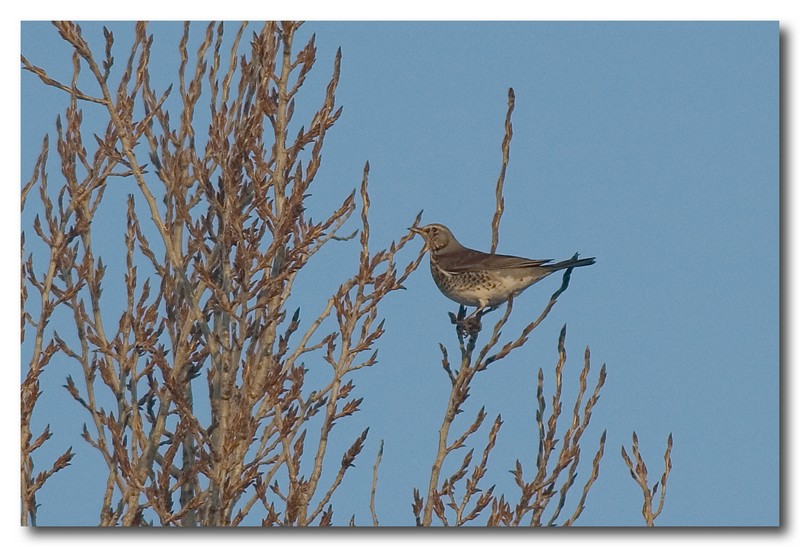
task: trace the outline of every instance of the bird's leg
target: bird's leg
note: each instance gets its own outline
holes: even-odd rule
[[[497,309],[500,306],[493,306],[489,307],[487,303],[487,305],[481,305],[476,308],[476,310],[463,320],[466,324],[472,322],[480,325],[480,321],[482,317],[491,312]]]

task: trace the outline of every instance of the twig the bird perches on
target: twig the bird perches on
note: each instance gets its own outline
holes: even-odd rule
[[[493,486],[483,492],[472,511],[467,511],[467,505],[477,490],[477,483],[487,472],[488,453],[494,445],[501,419],[497,418],[482,460],[465,486],[465,496],[459,501],[456,496],[455,485],[464,479],[473,454],[470,449],[456,473],[440,481],[445,459],[454,451],[467,445],[471,436],[480,428],[486,413],[482,408],[473,422],[453,442],[449,441],[452,426],[469,395],[471,384],[477,372],[486,370],[489,365],[502,359],[527,342],[529,334],[547,317],[560,295],[569,287],[572,268],[565,268],[560,288],[555,291],[539,316],[525,327],[516,339],[507,343],[496,353],[488,355],[498,343],[513,310],[513,297],[507,301],[504,313],[495,324],[490,338],[477,355],[473,358],[484,314],[495,308],[480,308],[467,318],[465,306],[461,305],[457,314],[449,313],[451,321],[455,326],[461,357],[460,367],[456,371],[451,367],[447,349],[441,343],[442,366],[448,375],[451,386],[448,402],[439,432],[437,452],[433,463],[425,502],[415,488],[413,507],[418,526],[431,526],[434,513],[444,525],[460,525],[477,517],[484,508],[491,507],[488,524],[520,525],[523,517],[530,514],[531,525],[541,525],[542,515],[553,496],[562,470],[569,475],[560,483],[558,507],[553,511],[549,524],[554,524],[565,504],[567,494],[575,481],[581,453],[580,440],[587,426],[605,380],[605,365],[601,370],[595,390],[585,405],[581,407],[589,366],[589,355],[587,351],[572,423],[564,434],[553,471],[551,458],[557,441],[555,437],[561,405],[561,369],[566,359],[564,347],[565,328],[559,340],[559,362],[556,369],[556,393],[553,399],[553,413],[549,421],[544,422],[543,374],[540,370],[539,391],[540,408],[536,416],[541,439],[535,477],[529,482],[524,482],[522,468],[519,462],[515,476],[522,491],[514,513],[504,497],[496,498]],[[502,145],[503,160],[496,188],[496,205],[492,223],[492,240],[491,253],[495,253],[498,245],[500,221],[504,210],[503,190],[512,133],[511,118],[514,107],[514,91],[509,89],[505,133]],[[579,502],[572,515],[564,524],[571,525],[582,512],[589,490],[597,478],[606,437],[603,433]],[[448,507],[455,513],[453,517],[448,516]]]

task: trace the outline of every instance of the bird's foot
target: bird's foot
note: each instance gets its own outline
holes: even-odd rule
[[[456,326],[456,330],[459,337],[470,336],[476,336],[482,329],[481,318],[486,314],[496,309],[497,306],[489,308],[483,307],[477,308],[474,312],[467,316],[466,313],[466,307],[462,305],[459,309],[458,315],[449,311],[451,322]]]

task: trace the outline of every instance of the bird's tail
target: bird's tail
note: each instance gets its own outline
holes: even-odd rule
[[[578,252],[570,259],[566,260],[553,264],[546,266],[552,271],[556,271],[568,268],[581,267],[595,264],[595,257],[580,259],[578,257]]]

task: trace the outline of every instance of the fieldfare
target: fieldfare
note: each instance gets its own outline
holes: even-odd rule
[[[485,253],[462,246],[447,227],[441,224],[431,224],[417,228],[410,228],[411,231],[419,234],[424,238],[430,257],[430,265],[432,276],[437,286],[444,295],[462,305],[477,307],[476,314],[487,311],[518,295],[527,288],[552,273],[564,269],[591,265],[595,263],[595,257],[579,259],[577,253],[570,259],[551,264],[551,260],[538,260],[506,255]]]

